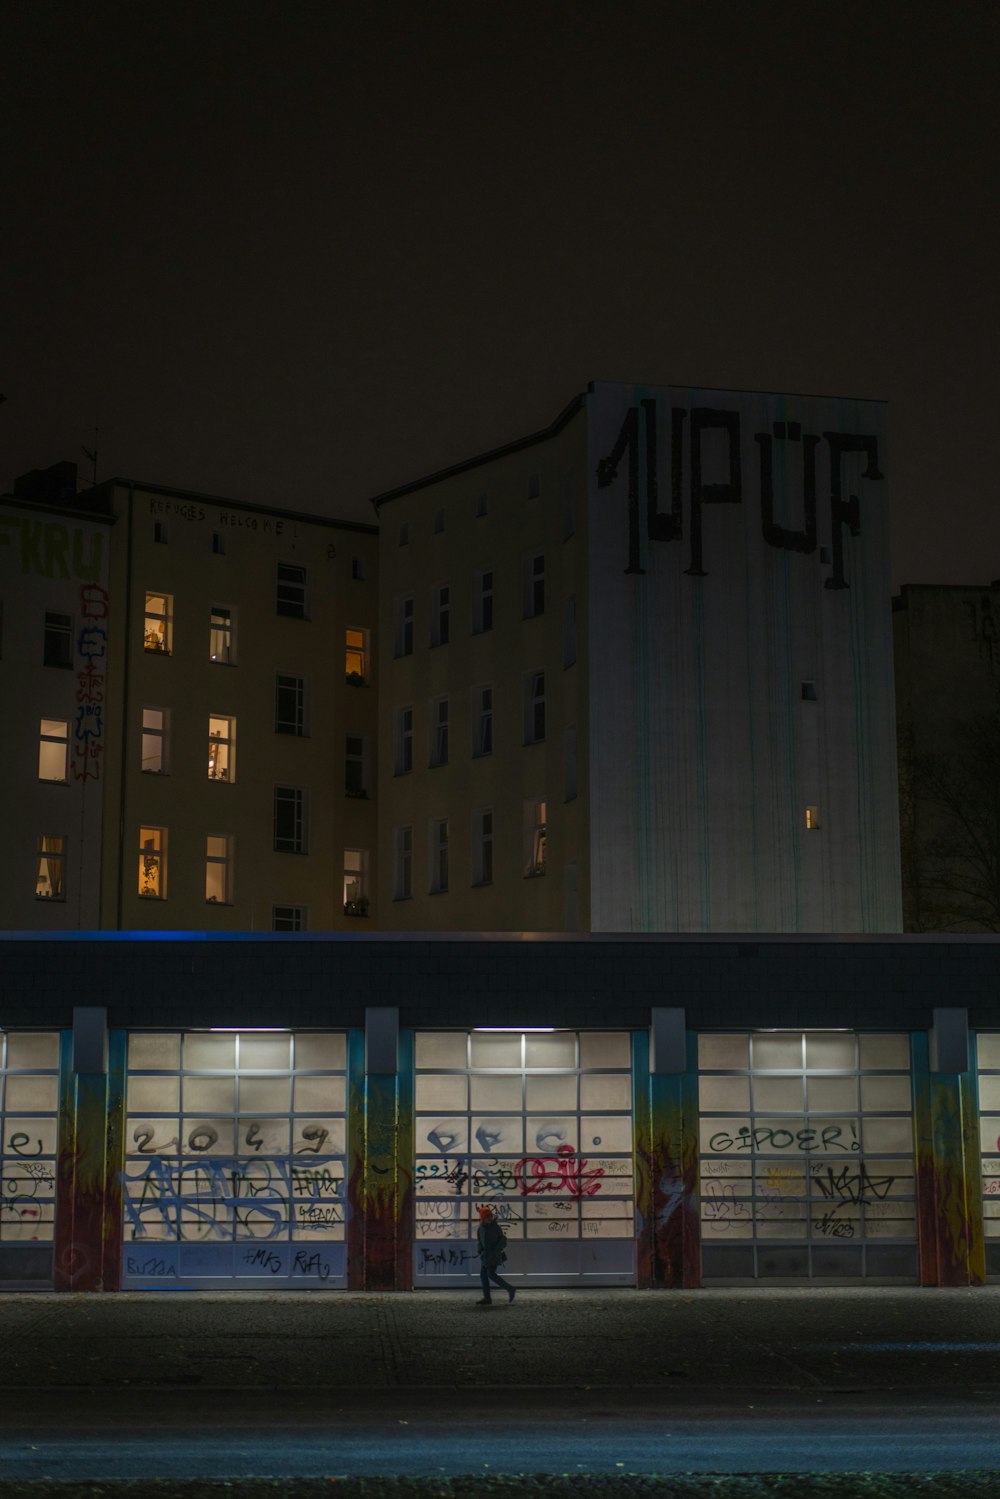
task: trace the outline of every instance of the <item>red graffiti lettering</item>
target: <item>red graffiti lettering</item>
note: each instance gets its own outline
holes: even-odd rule
[[[514,1174],[517,1191],[524,1196],[563,1191],[574,1197],[593,1196],[601,1191],[600,1178],[604,1176],[603,1167],[589,1167],[586,1158],[578,1157],[572,1145],[562,1144],[554,1155],[539,1157],[523,1157],[515,1164]]]

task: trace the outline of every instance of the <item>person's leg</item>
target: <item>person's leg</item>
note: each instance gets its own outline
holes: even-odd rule
[[[490,1273],[484,1265],[481,1267],[480,1276],[483,1295],[480,1304],[491,1304],[491,1299],[490,1287],[488,1278]]]
[[[494,1268],[489,1271],[490,1277],[495,1285],[499,1288],[507,1292],[509,1302],[513,1301],[515,1294],[515,1288],[500,1276],[498,1268]]]

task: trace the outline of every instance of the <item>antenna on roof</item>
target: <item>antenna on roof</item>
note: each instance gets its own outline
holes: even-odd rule
[[[99,428],[95,426],[94,431],[94,445],[92,450],[86,447],[81,445],[81,450],[86,457],[91,461],[92,467],[92,475],[89,482],[93,485],[97,485],[98,461],[98,440]]]

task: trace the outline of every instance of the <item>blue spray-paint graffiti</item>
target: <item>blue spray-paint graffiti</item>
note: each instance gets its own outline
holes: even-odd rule
[[[155,1156],[119,1174],[123,1187],[126,1231],[133,1240],[272,1239],[287,1236],[289,1231],[326,1233],[345,1220],[343,1156],[310,1160],[308,1166],[289,1159],[221,1159],[194,1162]]]

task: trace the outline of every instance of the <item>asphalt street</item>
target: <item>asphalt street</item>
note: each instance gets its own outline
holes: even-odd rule
[[[148,1293],[101,1296],[0,1296],[0,1472],[13,1479],[70,1475],[81,1478],[355,1474],[800,1472],[1000,1469],[996,1411],[1000,1388],[1000,1287],[944,1291],[903,1288],[710,1290],[693,1292],[524,1291],[513,1306],[476,1307],[474,1292],[424,1292],[386,1296],[328,1293]]]

